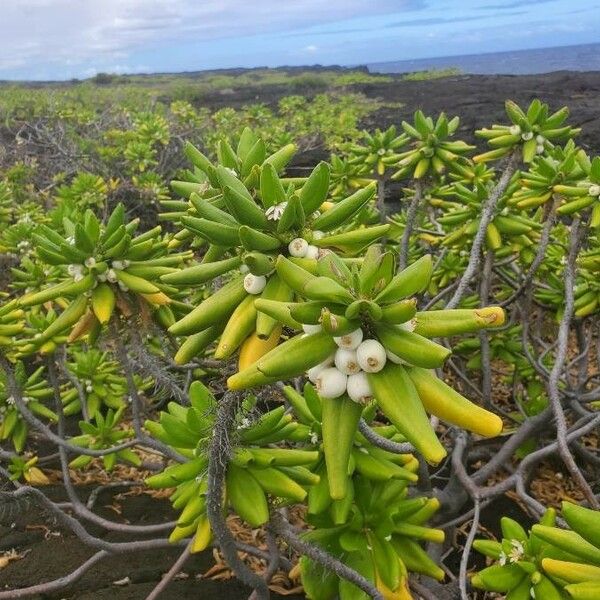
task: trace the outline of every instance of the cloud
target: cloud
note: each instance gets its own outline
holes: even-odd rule
[[[290,3],[277,0],[261,0],[257,2],[242,0],[106,0],[96,1],[63,0],[2,0],[0,30],[0,72],[21,65],[65,65],[68,59],[71,64],[84,64],[92,60],[97,64],[111,64],[142,48],[157,48],[170,42],[202,42],[212,40],[295,30],[365,15],[377,15],[425,8],[425,0],[374,0],[368,4],[361,0],[296,0]]]
[[[303,49],[305,52],[312,53],[317,52],[318,50],[318,46],[312,44],[307,46]]]
[[[514,0],[509,2],[498,4],[484,5],[479,8],[486,10],[505,10],[515,8],[526,8],[536,4],[542,4],[551,2],[555,2],[557,0]]]

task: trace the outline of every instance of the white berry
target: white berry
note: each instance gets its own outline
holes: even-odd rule
[[[387,358],[385,349],[381,343],[373,339],[369,339],[362,342],[357,349],[357,359],[360,366],[363,370],[369,373],[373,373],[381,371],[385,365]]]
[[[512,125],[509,130],[510,134],[513,135],[518,135],[521,133],[521,129],[519,125]]]
[[[359,346],[363,339],[363,331],[359,328],[349,333],[338,337],[334,337],[334,341],[340,348],[355,349]]]
[[[315,383],[317,391],[322,397],[330,399],[339,397],[346,391],[347,381],[347,376],[334,367],[330,367],[321,371],[317,378]]]
[[[308,245],[307,252],[306,250],[305,258],[313,259],[317,259],[319,256],[319,248],[316,246],[312,245]]]
[[[533,139],[534,134],[532,133],[534,132],[529,131],[522,133],[522,136],[521,136],[524,141],[528,141],[532,139]]]
[[[389,360],[395,364],[407,364],[405,361],[398,356],[392,352],[390,350],[386,349],[386,355],[388,359]]]
[[[247,292],[254,295],[259,294],[264,290],[267,281],[266,277],[262,275],[258,276],[248,273],[244,278],[244,287]]]
[[[365,403],[371,400],[373,396],[368,380],[367,375],[363,372],[358,372],[360,373],[353,374],[348,377],[347,384],[347,393],[352,400],[358,403]]]
[[[318,230],[314,230],[312,234],[312,238],[315,240],[319,240],[323,238],[325,235],[326,234],[322,231]]]
[[[308,370],[307,373],[308,378],[312,383],[316,383],[316,381],[320,373],[326,368],[331,366],[334,359],[334,354],[322,362]]]
[[[340,348],[336,352],[334,361],[337,369],[346,375],[350,375],[358,373],[361,370],[357,360],[357,355],[355,350]]]
[[[305,257],[308,251],[309,245],[305,239],[301,238],[295,238],[288,244],[288,249],[290,256],[295,257],[301,258]]]

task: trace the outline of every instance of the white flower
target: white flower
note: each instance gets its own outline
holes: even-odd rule
[[[515,563],[522,559],[524,555],[525,551],[522,543],[519,540],[513,539],[509,541],[511,542],[512,549],[509,554],[509,559],[511,563]]]
[[[73,276],[77,274],[81,274],[83,269],[83,266],[78,264],[71,264],[67,266],[67,271],[69,275]]]
[[[282,202],[282,203],[269,207],[266,211],[266,215],[268,220],[278,221],[281,217],[287,205],[287,202]]]
[[[507,561],[507,555],[503,552],[501,552],[499,556],[499,562],[500,566],[505,566]]]

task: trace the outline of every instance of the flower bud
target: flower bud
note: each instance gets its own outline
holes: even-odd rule
[[[357,359],[356,351],[354,350],[343,348],[339,348],[336,352],[334,361],[337,369],[347,375],[357,374],[360,370]]]
[[[330,367],[321,371],[315,382],[317,392],[324,398],[332,399],[341,396],[346,390],[347,380],[347,376],[342,373],[334,367]]]
[[[357,359],[361,368],[368,373],[373,373],[381,371],[385,365],[387,358],[385,349],[379,341],[373,339],[369,339],[362,342],[357,349]]]
[[[345,348],[353,350],[357,348],[363,339],[363,331],[359,328],[345,335],[334,338],[335,343],[341,348]]]
[[[267,281],[266,277],[262,275],[258,276],[248,273],[244,278],[244,289],[250,294],[256,295],[261,293],[264,289]]]
[[[354,402],[361,403],[369,402],[373,397],[366,373],[360,372],[349,376],[347,382],[347,392],[349,396]]]

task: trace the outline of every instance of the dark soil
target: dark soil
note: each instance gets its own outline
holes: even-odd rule
[[[435,115],[443,110],[450,116],[458,115],[461,119],[460,136],[469,141],[481,144],[481,140],[476,140],[471,133],[476,129],[507,120],[503,107],[505,99],[511,99],[522,105],[527,104],[536,97],[549,104],[551,111],[566,105],[571,109],[570,123],[584,128],[577,140],[589,153],[600,153],[600,72],[559,72],[537,75],[461,75],[424,81],[403,81],[400,76],[394,76],[394,82],[377,84],[372,83],[352,86],[351,91],[359,92],[395,106],[381,108],[366,119],[364,126],[368,128],[384,128],[411,119],[415,110],[421,109],[427,114]],[[203,105],[215,108],[226,106],[240,107],[247,104],[261,102],[272,106],[283,96],[294,93],[310,96],[323,92],[321,88],[307,87],[295,89],[282,85],[254,87],[249,86],[239,90],[217,91],[203,97]],[[313,164],[306,155],[297,159],[303,164]],[[320,153],[319,158],[326,157],[326,153]]]
[[[22,559],[13,561],[0,571],[0,590],[22,588],[55,579],[68,574],[96,553],[54,521],[52,516],[30,505],[23,513],[0,524],[0,553],[12,549],[27,555]],[[48,594],[31,596],[36,600],[98,600],[102,599],[121,600],[140,600],[146,597],[170,568],[183,550],[179,546],[117,555],[103,560],[90,569],[83,577],[68,589]],[[182,572],[160,596],[161,600],[180,600],[188,598],[223,599],[247,599],[251,591],[236,580],[216,581],[201,578],[215,563],[211,552],[207,551],[192,556],[183,567]],[[99,516],[118,522],[143,525],[170,521],[177,518],[167,500],[156,499],[144,494],[128,496],[116,501],[111,491],[101,493],[94,509]],[[104,530],[86,522],[85,526],[90,534],[112,542],[132,540],[132,536]],[[43,489],[53,501],[64,500],[62,490],[56,486]],[[79,488],[80,499],[85,500],[93,488]],[[285,596],[289,600],[300,600],[303,596]],[[118,506],[120,514],[109,506]],[[273,593],[272,598],[283,598]]]
[[[358,86],[353,88],[394,107],[384,106],[368,117],[363,126],[384,128],[410,118],[417,107],[432,115],[444,110],[451,116],[461,116],[460,137],[473,142],[472,131],[495,122],[506,122],[502,104],[508,97],[524,105],[537,96],[555,110],[567,104],[572,112],[571,123],[584,126],[578,141],[589,153],[600,153],[600,73],[558,72],[546,75],[516,76],[461,76],[418,82],[395,81],[387,84]],[[66,575],[94,553],[69,533],[58,528],[49,517],[32,506],[28,511],[11,523],[0,524],[0,552],[12,549],[28,553],[23,559],[12,562],[0,572],[0,590],[29,586]],[[68,590],[36,598],[79,600],[140,600],[146,597],[181,552],[180,548],[167,548],[142,553],[121,555],[106,559],[94,567]],[[251,591],[234,580],[219,582],[196,578],[213,566],[213,556],[208,552],[192,557],[182,569],[188,578],[177,578],[161,596],[161,600],[180,600],[188,598],[223,599],[246,599]],[[103,517],[131,523],[157,523],[172,520],[174,516],[167,501],[154,499],[146,495],[131,496],[120,502],[121,516],[108,507],[112,502],[109,493],[100,496],[96,511]],[[202,103],[211,107],[236,106],[257,102],[273,104],[282,96],[292,93],[316,94],[323,90],[311,88],[293,90],[284,86],[262,86],[228,94],[216,93],[203,98]],[[500,515],[507,514],[527,523],[526,518],[512,501],[502,497],[484,511],[482,524],[496,534]],[[304,174],[302,167],[315,165],[317,161],[328,157],[324,151],[314,151],[297,157],[293,165],[297,172]],[[87,530],[108,540],[118,540],[119,536],[85,523]],[[131,581],[126,585],[113,584],[127,577]],[[55,489],[50,496],[56,498],[60,491]],[[456,553],[456,565],[449,566],[457,566],[461,554]],[[82,498],[90,491],[81,490]],[[291,600],[299,596],[286,596]]]

